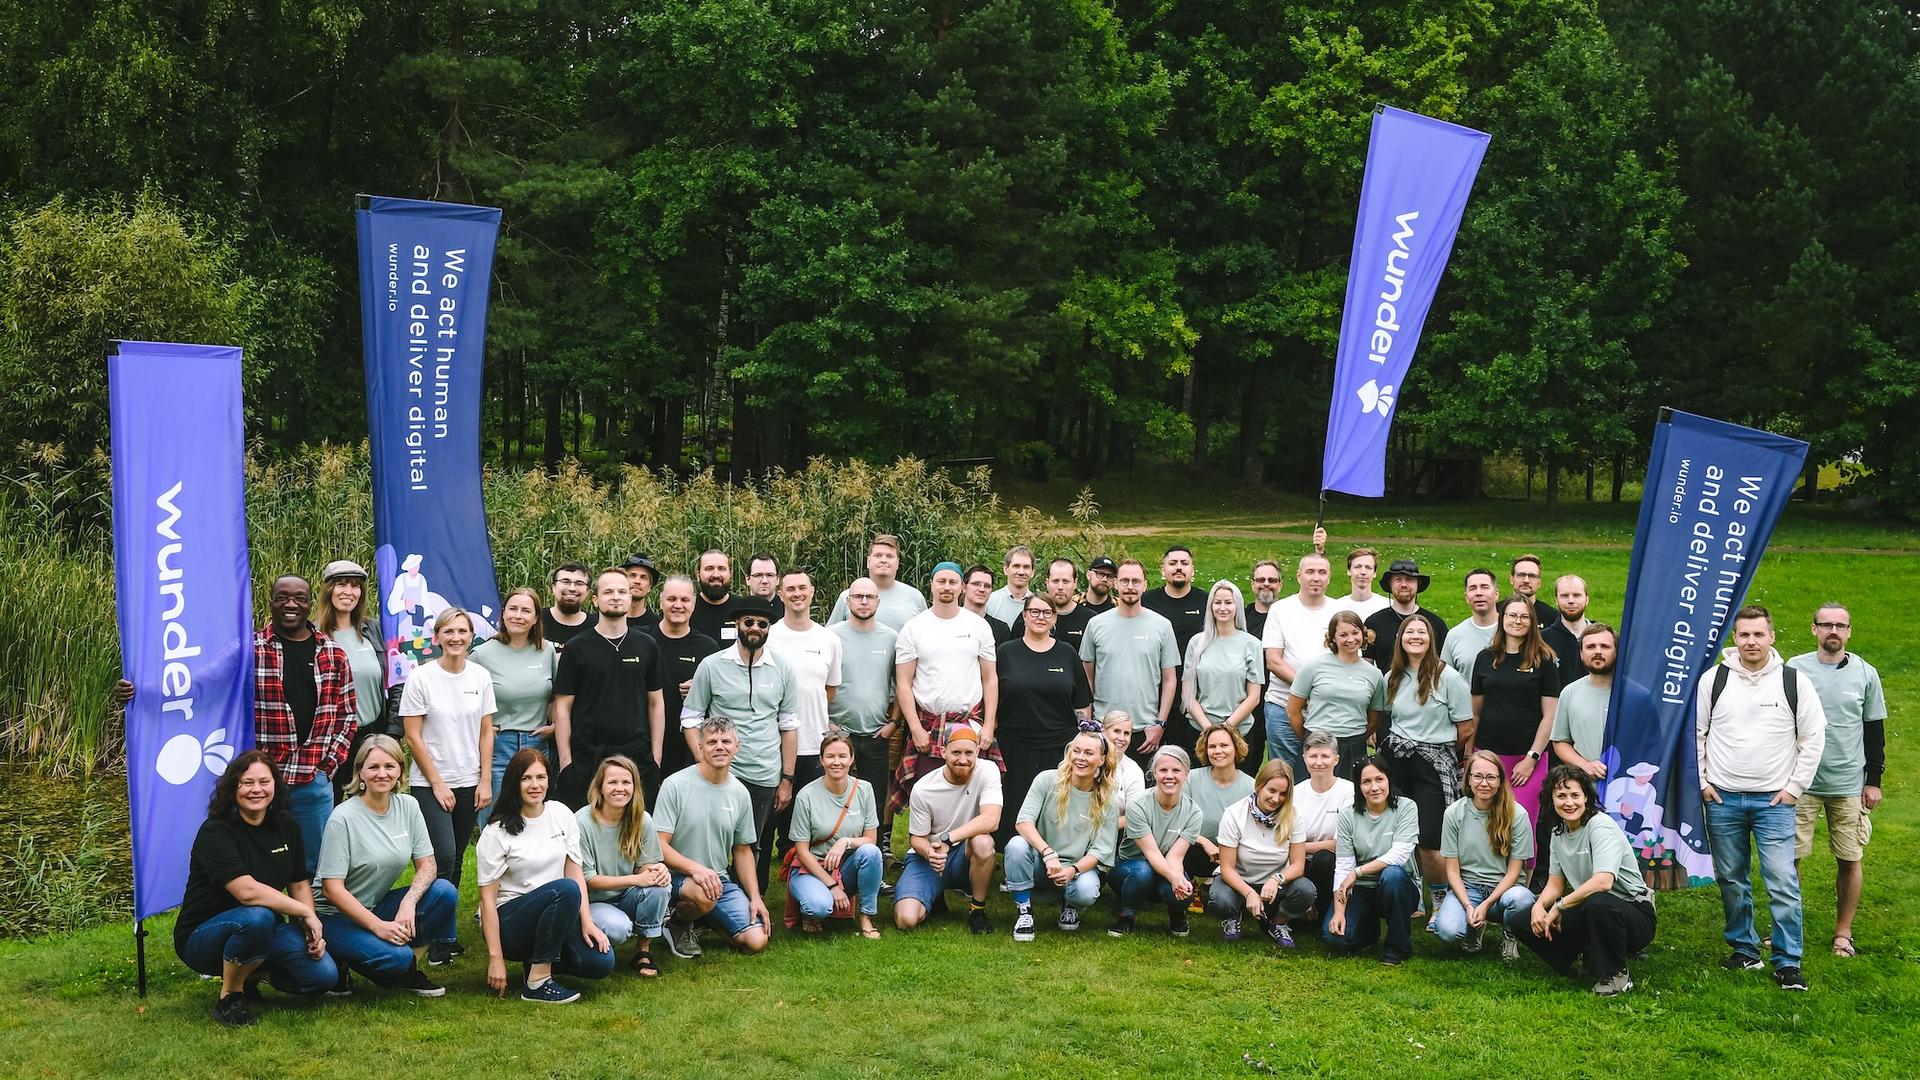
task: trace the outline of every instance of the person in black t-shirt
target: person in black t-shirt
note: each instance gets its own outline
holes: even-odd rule
[[[1542,759],[1548,747],[1561,685],[1559,665],[1538,631],[1532,603],[1521,595],[1501,601],[1499,622],[1489,646],[1477,656],[1470,681],[1474,719],[1473,748],[1494,751],[1509,772],[1513,796],[1534,817],[1537,838],[1554,817],[1542,800],[1549,763]],[[1546,860],[1536,857],[1534,877],[1545,879]]]
[[[1077,647],[1053,636],[1051,624],[1057,620],[1051,598],[1030,592],[1023,606],[1023,635],[997,647],[998,699],[995,741],[1006,761],[1002,789],[1009,804],[1019,804],[1037,774],[1058,764],[1065,746],[1078,731],[1077,721],[1091,718],[1092,693]],[[1003,815],[996,842],[1003,846],[1014,833],[1014,815]]]
[[[657,568],[650,558],[643,554],[630,554],[622,564],[622,568],[629,577],[630,591],[632,599],[628,615],[629,624],[646,629],[658,624],[661,616],[649,608],[649,599],[653,593],[658,574]]]
[[[962,603],[965,609],[978,615],[987,622],[992,631],[996,644],[1010,640],[1018,634],[1019,630],[987,613],[986,604],[994,589],[992,571],[984,565],[977,564],[968,568],[963,577],[963,588]]]
[[[663,668],[663,697],[670,726],[677,726],[686,694],[701,659],[719,650],[720,646],[714,639],[691,628],[690,619],[694,609],[696,590],[691,578],[675,575],[666,578],[659,590],[662,620],[649,631],[660,651]],[[663,778],[694,763],[687,742],[677,731],[669,730],[659,771]]]
[[[599,616],[593,632],[577,636],[561,657],[555,676],[553,710],[555,746],[561,775],[556,786],[559,801],[570,807],[585,805],[586,784],[603,759],[621,753],[639,763],[647,790],[657,790],[659,762],[664,753],[665,725],[664,680],[659,650],[649,632],[627,623],[631,584],[624,571],[611,568],[602,571],[595,580],[595,598]]]
[[[1181,544],[1167,548],[1161,567],[1163,587],[1146,592],[1141,601],[1146,608],[1167,618],[1173,627],[1178,655],[1184,658],[1188,642],[1206,626],[1207,595],[1192,588],[1194,566],[1191,550]],[[1176,666],[1176,678],[1183,677],[1183,668]]]
[[[730,557],[718,548],[701,553],[697,567],[697,598],[690,624],[695,631],[703,634],[724,646],[735,640],[736,629],[731,618],[732,596],[730,591],[732,580]]]
[[[1430,577],[1419,572],[1417,561],[1410,559],[1394,559],[1391,564],[1383,583],[1392,599],[1391,603],[1365,619],[1364,626],[1375,635],[1372,642],[1364,651],[1362,656],[1384,673],[1390,668],[1400,626],[1406,617],[1416,613],[1426,616],[1435,631],[1431,646],[1437,655],[1443,646],[1448,627],[1448,623],[1436,613],[1419,605],[1416,597],[1430,586]]]
[[[1516,556],[1510,567],[1510,585],[1513,591],[1508,595],[1524,597],[1532,603],[1536,625],[1543,629],[1553,623],[1559,616],[1553,604],[1537,597],[1537,590],[1543,582],[1543,566],[1538,556],[1529,553]]]
[[[1118,567],[1113,559],[1107,556],[1099,556],[1092,560],[1087,574],[1088,584],[1080,603],[1088,610],[1090,618],[1113,608],[1113,588]]]
[[[1580,637],[1591,624],[1587,617],[1588,595],[1586,581],[1577,575],[1567,574],[1557,578],[1555,582],[1556,618],[1542,624],[1542,637],[1557,656],[1563,686],[1587,675],[1581,655]]]
[[[1056,612],[1052,636],[1071,645],[1077,651],[1082,643],[1086,626],[1095,613],[1085,605],[1076,602],[1075,597],[1078,581],[1077,566],[1070,558],[1055,558],[1049,565],[1046,581],[1046,594]]]
[[[173,938],[176,954],[195,972],[221,978],[221,989],[212,1015],[224,1026],[242,1026],[254,1022],[247,1000],[258,977],[269,978],[276,989],[289,994],[314,995],[333,989],[340,981],[340,970],[327,951],[322,926],[315,911],[300,830],[287,811],[285,791],[268,754],[257,750],[237,755],[220,778],[191,850],[189,873]]]
[[[591,620],[583,609],[590,585],[588,566],[578,562],[566,562],[557,567],[551,576],[553,603],[541,615],[543,639],[555,645],[557,651],[563,652],[568,641],[591,626]]]

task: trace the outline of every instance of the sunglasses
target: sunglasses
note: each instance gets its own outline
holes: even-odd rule
[[[770,627],[770,620],[764,617],[746,616],[737,620],[737,626],[741,628],[758,628],[765,629]]]

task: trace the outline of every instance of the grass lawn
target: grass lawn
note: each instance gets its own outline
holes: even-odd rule
[[[1462,958],[1417,932],[1413,962],[1390,970],[1370,958],[1336,959],[1314,941],[1287,955],[1247,942],[1228,948],[1205,917],[1185,942],[1165,937],[1163,916],[1150,911],[1131,940],[1108,939],[1104,904],[1075,937],[1053,932],[1046,902],[1038,941],[1014,947],[1009,902],[995,894],[993,937],[973,939],[956,919],[867,943],[841,930],[820,941],[782,933],[765,955],[665,962],[666,975],[649,983],[622,972],[563,1010],[487,998],[478,932],[462,919],[469,955],[439,974],[452,992],[432,1002],[362,991],[352,1002],[271,1004],[255,1028],[229,1033],[207,1018],[215,987],[190,975],[170,953],[170,916],[150,925],[151,997],[136,999],[129,926],[109,926],[57,940],[0,942],[0,1076],[300,1076],[364,1069],[433,1075],[958,1076],[1535,1075],[1548,1060],[1577,1075],[1899,1076],[1920,1059],[1920,914],[1908,899],[1920,892],[1914,747],[1902,737],[1920,691],[1920,643],[1897,630],[1905,599],[1920,594],[1920,561],[1910,553],[1862,554],[1917,546],[1898,531],[1792,511],[1753,593],[1780,614],[1782,653],[1808,650],[1812,609],[1830,597],[1852,604],[1856,650],[1881,669],[1892,709],[1886,803],[1876,817],[1855,960],[1830,957],[1833,869],[1820,840],[1806,871],[1809,994],[1781,994],[1765,974],[1723,974],[1718,896],[1711,888],[1660,896],[1660,934],[1624,999],[1603,1001],[1529,957],[1504,966],[1493,952]],[[1426,602],[1452,621],[1465,613],[1458,582],[1466,569],[1535,550],[1552,574],[1578,571],[1590,580],[1597,617],[1618,619],[1632,508],[1579,508],[1548,523],[1535,507],[1424,508],[1403,518],[1346,505],[1329,514],[1336,553],[1359,537],[1379,538],[1386,557],[1413,554],[1437,581]],[[1131,530],[1115,540],[1151,558],[1173,537],[1193,544],[1203,584],[1229,574],[1242,583],[1254,557],[1302,552],[1298,528],[1269,528],[1284,506],[1236,516],[1209,504],[1180,513],[1108,513]],[[1176,524],[1175,532],[1146,532],[1153,520]]]

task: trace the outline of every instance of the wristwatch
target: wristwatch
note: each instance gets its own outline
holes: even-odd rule
[[[780,779],[784,782],[790,783],[790,784],[795,782],[795,775],[791,773],[782,773]]]
[[[1535,750],[1528,750],[1527,755],[1530,761],[1538,762],[1542,756],[1542,752]]]
[[[949,831],[943,831],[936,840],[936,843],[946,847],[950,847],[952,843],[952,839]]]

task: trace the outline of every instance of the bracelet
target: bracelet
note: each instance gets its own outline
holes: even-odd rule
[[[795,774],[789,773],[782,773],[780,777],[781,781],[789,783],[795,782]]]

